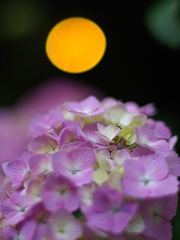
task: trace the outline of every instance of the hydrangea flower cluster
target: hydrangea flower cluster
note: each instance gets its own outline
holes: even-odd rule
[[[180,159],[174,149],[178,136],[172,136],[171,131],[163,121],[156,121],[149,117],[157,112],[153,104],[148,104],[142,107],[133,102],[124,103],[113,98],[105,98],[101,102],[92,95],[80,102],[66,102],[45,113],[37,113],[32,120],[30,131],[31,138],[28,144],[18,153],[16,158],[9,162],[3,163],[3,167],[6,177],[1,185],[0,192],[0,229],[3,240],[19,239],[24,240],[66,240],[85,239],[89,240],[100,239],[127,240],[143,239],[156,240],[168,240],[172,238],[171,220],[176,213],[178,186],[178,177],[180,173]]]

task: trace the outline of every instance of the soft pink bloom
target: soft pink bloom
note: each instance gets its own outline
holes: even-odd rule
[[[93,96],[92,96],[87,97],[87,98],[80,102],[71,102],[67,103],[67,107],[70,112],[82,117],[88,117],[100,114],[104,112],[106,108],[100,106],[100,102]]]
[[[44,202],[38,202],[37,204],[33,205],[33,207],[28,211],[26,215],[28,219],[32,219],[35,220],[35,229],[34,234],[32,239],[35,240],[39,240],[45,238],[47,238],[47,222],[50,216],[51,216],[51,212],[46,209],[43,203]]]
[[[106,239],[108,238],[108,234],[107,234],[104,232],[95,227],[87,222],[84,222],[82,226],[83,226],[83,235],[85,238],[85,239],[89,240],[93,240],[98,238],[99,240],[99,238],[102,239]]]
[[[83,127],[82,129],[76,121],[73,121],[74,127],[74,134],[77,140],[81,141],[82,142],[87,142],[91,144],[95,149],[106,149],[106,148],[112,151],[116,149],[116,145],[112,146],[107,145],[107,142],[101,137],[97,134],[96,133],[98,129],[97,128],[97,124],[95,123],[88,124]]]
[[[179,177],[180,175],[180,158],[177,154],[177,153],[173,151],[172,150],[166,158],[166,161],[168,166],[169,174],[171,174],[177,177]]]
[[[85,215],[89,223],[94,226],[100,229],[101,230],[107,231],[111,233],[118,234],[123,232],[126,228],[129,222],[133,217],[137,209],[137,205],[135,201],[125,201],[125,197],[124,193],[119,191],[116,189],[111,188],[106,184],[103,185],[96,189],[93,195],[93,203],[90,207],[85,209]]]
[[[20,150],[25,147],[29,140],[29,128],[31,123],[31,119],[34,114],[41,112],[40,116],[47,111],[61,104],[66,101],[78,101],[82,100],[88,96],[93,94],[95,96],[101,99],[103,95],[100,90],[99,90],[75,80],[58,78],[50,80],[43,83],[36,88],[27,93],[23,95],[15,105],[8,109],[0,109],[0,156],[1,154],[0,163],[5,162],[12,161]],[[48,125],[41,126],[41,128],[38,128],[38,124],[36,121],[35,127],[38,131],[42,129],[47,130]],[[0,173],[4,174],[3,173],[2,169],[0,164]]]
[[[174,135],[176,136],[171,137],[168,141],[170,149],[173,150],[178,140],[178,136]]]
[[[175,194],[164,198],[150,199],[143,201],[140,207],[140,210],[145,220],[145,233],[150,237],[154,237],[158,240],[171,240],[172,238],[172,229],[170,221],[175,215],[176,214],[177,200],[177,195]]]
[[[28,179],[29,173],[29,167],[28,163],[25,162],[20,160],[15,160],[13,161],[8,163],[4,169],[5,173],[11,180],[13,184],[12,186],[15,187],[21,184],[27,177]]]
[[[7,227],[3,229],[2,234],[3,240],[11,240],[15,239],[26,240],[30,240],[34,239],[33,237],[35,230],[36,224],[34,220],[33,219],[29,220],[29,219],[20,223],[18,227],[18,230],[11,226],[7,226]]]
[[[95,155],[94,150],[88,147],[83,147],[85,148],[77,148],[73,149],[70,151],[64,151],[62,150],[54,154],[53,159],[53,167],[56,174],[62,174],[62,175],[67,177],[71,180],[77,185],[80,186],[84,184],[89,183],[92,179],[92,172],[94,171],[93,166],[95,162]]]
[[[44,186],[41,194],[45,207],[50,210],[53,211],[57,210],[59,208],[63,208],[68,210],[72,212],[78,209],[80,202],[78,191],[78,190],[74,183],[70,181],[70,180],[63,176],[57,175],[59,176],[52,175],[48,175],[44,183]]]
[[[29,173],[29,166],[28,162],[30,157],[32,154],[31,152],[26,149],[22,149],[20,153],[17,156],[14,161],[8,162],[3,164],[4,171],[6,174],[11,180],[13,184],[12,187],[13,187],[20,185],[27,177],[28,179]]]
[[[36,154],[31,157],[30,157],[29,161],[29,165],[30,171],[34,174],[47,174],[49,172],[53,171],[51,155],[45,154]]]
[[[135,102],[124,103],[113,98],[107,98],[100,102],[97,98],[91,95],[83,100],[68,99],[69,94],[73,97],[71,86],[68,86],[67,101],[63,103],[59,101],[55,104],[50,98],[53,91],[49,84],[49,89],[44,88],[43,92],[45,99],[41,99],[41,94],[37,91],[33,98],[37,100],[35,106],[29,102],[23,103],[12,112],[4,111],[2,115],[0,131],[2,135],[2,146],[12,153],[6,155],[0,150],[2,166],[0,170],[0,230],[3,240],[21,239],[26,240],[68,240],[85,239],[92,240],[96,239],[123,240],[170,240],[172,235],[170,222],[175,213],[177,206],[177,193],[179,189],[177,178],[180,174],[180,159],[174,148],[178,136],[171,137],[171,132],[164,122],[147,118],[156,111],[152,103],[140,108]],[[30,125],[30,119],[33,113],[33,118],[31,126],[31,134],[27,129]],[[17,144],[14,149],[11,144],[17,137]],[[24,143],[24,148],[20,147],[19,137]],[[36,113],[38,106],[42,108],[40,113]],[[14,125],[14,115],[19,117]],[[58,93],[59,98],[62,94],[62,88]],[[41,103],[48,103],[43,107]],[[17,131],[12,130],[18,126]],[[25,135],[20,135],[22,130]],[[33,99],[30,95],[28,100]],[[8,120],[9,116],[12,120]],[[5,135],[9,134],[9,138]]]
[[[146,155],[154,154],[154,151],[149,148],[148,149],[145,145],[145,147],[141,146],[137,146],[133,151],[132,153],[132,157],[140,157],[145,155],[148,156]]]
[[[153,103],[150,103],[141,107],[139,107],[137,103],[129,101],[130,102],[126,102],[125,105],[128,111],[134,115],[135,116],[139,114],[144,114],[148,116],[152,116],[152,115],[156,114],[157,111]]]
[[[76,140],[76,137],[75,136],[73,123],[70,121],[63,121],[63,122],[60,130],[58,143],[59,149],[63,144],[67,144]]]
[[[43,114],[44,113],[38,113],[33,117],[30,129],[30,132],[33,137],[36,137],[42,134],[43,133],[54,133],[54,128],[58,127],[62,123],[64,119],[63,114],[60,108],[61,107],[57,107],[57,108],[51,110],[47,113]]]
[[[97,123],[90,123],[92,124],[88,124],[83,127],[82,130],[87,139],[91,142],[95,144],[95,146],[100,147],[102,147],[98,145],[102,145],[107,146],[107,142],[100,136],[96,134],[97,130],[98,130],[97,127]]]
[[[118,150],[114,156],[113,158],[115,163],[120,166],[123,166],[124,161],[129,158],[131,158],[131,154],[130,150],[126,149],[122,149],[124,150]]]
[[[170,150],[169,144],[164,140],[158,140],[154,137],[152,132],[150,128],[146,125],[144,125],[137,128],[136,129],[137,143],[140,145],[144,147],[146,147],[155,152],[156,152],[162,156],[166,157],[169,154]]]
[[[153,134],[156,138],[163,139],[168,139],[170,138],[172,134],[171,135],[171,131],[166,125],[163,121],[156,121],[152,119],[148,119],[147,121],[147,125],[151,128]]]
[[[39,135],[39,136],[32,139],[28,146],[29,151],[32,151],[34,153],[43,153],[50,152],[48,153],[52,152],[51,153],[55,151],[57,148],[58,150],[58,143],[56,139],[51,135],[43,134]]]
[[[5,200],[5,199],[9,198],[9,197],[12,193],[14,190],[12,187],[12,182],[10,181],[6,182],[8,183],[3,183],[0,189],[0,202]]]
[[[127,195],[139,198],[154,197],[158,197],[173,194],[178,191],[178,180],[172,175],[168,175],[168,167],[165,159],[159,155],[153,154],[154,155],[143,156],[138,159],[127,159],[124,163],[124,168],[125,174],[123,180],[123,186],[124,190]]]
[[[65,209],[58,209],[57,211],[53,213],[50,219],[49,219],[47,228],[48,234],[49,239],[54,240],[74,240],[81,236],[82,232],[82,228],[81,225],[75,217]]]
[[[1,205],[1,209],[2,213],[5,217],[7,219],[6,221],[6,225],[11,224],[13,225],[18,223],[22,220],[25,219],[26,214],[30,207],[32,203],[27,197],[21,194],[21,190],[16,190],[16,191],[12,193],[11,197],[4,200]]]

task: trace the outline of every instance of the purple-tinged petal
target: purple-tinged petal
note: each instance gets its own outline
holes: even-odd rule
[[[160,156],[154,154],[152,155],[144,156],[137,160],[133,159],[127,159],[124,164],[124,170],[125,174],[123,178],[122,183],[125,193],[130,196],[143,198],[148,197],[158,197],[176,193],[178,190],[178,182],[175,176],[168,175],[168,170],[167,165],[165,159]]]
[[[74,134],[74,130],[72,126],[68,127],[70,126],[65,127],[65,128],[61,130],[59,137],[59,141],[58,144],[59,148],[64,144],[68,144],[70,142],[76,141],[75,135]]]
[[[143,156],[138,160],[143,164],[145,170],[145,174],[147,178],[148,177],[152,180],[160,180],[167,176],[168,172],[168,169],[166,161],[163,157],[156,154],[151,154],[153,155]]]
[[[42,197],[46,208],[52,211],[54,211],[60,208],[62,208],[66,209],[70,211],[74,211],[79,208],[80,201],[77,187],[70,181],[66,178],[64,176],[60,176],[48,175],[45,181],[45,183],[44,187],[42,191]]]
[[[135,148],[132,153],[132,157],[140,157],[145,155],[146,156],[152,154],[154,154],[154,150],[153,152],[150,148],[139,146]]]
[[[7,199],[2,202],[1,206],[1,210],[4,216],[7,220],[6,219],[6,224],[12,224],[12,225],[16,224],[25,218],[25,215],[32,203],[32,202],[27,199],[26,196],[21,194],[21,190],[19,189],[12,193],[12,195]]]
[[[149,148],[150,149],[156,152],[164,157],[165,157],[169,154],[170,148],[168,143],[164,140],[157,140],[153,135],[151,130],[148,126],[144,125],[146,126],[141,126],[135,129],[136,130],[137,142],[140,146]]]
[[[4,228],[2,232],[2,236],[4,240],[9,240],[18,239],[18,232],[15,228],[11,226],[8,226]]]
[[[93,194],[93,204],[83,210],[85,210],[85,215],[89,223],[103,231],[107,231],[114,234],[118,234],[123,232],[127,226],[129,222],[133,217],[137,209],[137,205],[134,201],[128,202],[125,201],[125,197],[124,193],[119,191],[119,190],[111,188],[109,185],[105,184],[95,190]]]
[[[156,138],[169,139],[171,136],[172,135],[170,130],[167,126],[163,121],[154,121],[153,119],[149,119],[147,120],[147,124],[152,130],[153,134]]]
[[[81,236],[82,232],[82,228],[81,225],[77,219],[65,209],[60,209],[55,212],[52,215],[48,223],[47,230],[49,239],[54,240],[73,240],[77,239]]]
[[[158,224],[154,222],[152,222],[150,217],[148,215],[145,219],[146,228],[145,229],[145,233],[150,237],[156,237],[156,239],[161,240],[171,240],[172,238],[172,229],[171,222],[169,221],[164,220],[163,218],[159,218],[159,220]]]
[[[145,126],[141,126],[135,129],[136,130],[136,134],[138,142],[138,143],[147,144],[148,146],[149,142],[156,142],[156,140],[152,133],[151,129],[148,126],[144,125]]]
[[[9,162],[4,170],[6,174],[11,180],[13,183],[13,187],[20,185],[28,176],[29,167],[27,163],[23,161],[19,160],[14,160],[16,161]]]
[[[58,147],[58,143],[52,136],[45,134],[43,134],[33,139],[32,140],[29,145],[29,150],[35,153],[41,153],[50,152],[54,152]]]
[[[24,240],[31,240],[35,238],[33,238],[36,227],[36,223],[35,220],[31,219],[27,219],[29,220],[26,220],[20,223],[19,226],[19,239]]]
[[[99,238],[97,239],[101,238],[99,239],[104,239],[108,238],[108,234],[107,234],[104,232],[95,227],[87,222],[83,222],[82,226],[83,228],[83,235],[85,238],[85,239],[89,240],[93,240]]]
[[[168,166],[169,174],[171,174],[177,177],[180,176],[180,157],[173,151],[172,150],[166,158],[166,161]]]
[[[174,135],[176,136],[171,137],[168,142],[169,144],[170,150],[173,150],[175,146],[175,144],[176,144],[178,140],[178,136]]]
[[[29,165],[30,169],[33,174],[45,174],[52,171],[53,170],[52,163],[51,155],[49,154],[36,154],[32,156],[29,160]]]
[[[131,153],[128,149],[125,149],[121,150],[117,151],[117,152],[114,156],[113,158],[115,163],[121,166],[122,164],[123,166],[124,161],[129,158],[131,158]]]
[[[8,198],[9,198],[9,197],[12,193],[14,190],[12,187],[12,182],[10,181],[8,182],[2,186],[1,185],[0,192],[0,202]]]
[[[126,159],[124,163],[124,165],[125,177],[129,179],[129,181],[138,181],[141,177],[145,175],[145,169],[142,163],[135,159]]]
[[[84,100],[80,102],[73,102],[67,103],[67,107],[70,112],[80,116],[83,117],[87,117],[96,115],[100,114],[104,112],[106,108],[104,107],[100,107],[100,103],[94,96],[90,96]]]
[[[20,160],[21,161],[28,162],[29,158],[34,154],[28,150],[29,149],[24,148],[17,154],[19,155],[17,155],[15,160]]]
[[[37,136],[42,134],[43,133],[47,132],[48,130],[52,129],[57,126],[61,124],[64,118],[63,119],[63,114],[60,108],[56,108],[44,114],[40,113],[36,114],[32,120],[31,128],[30,130],[31,134],[33,137],[37,137]]]
[[[82,142],[87,141],[87,137],[86,137],[78,123],[75,121],[73,121],[74,129],[74,134],[77,139]]]
[[[73,181],[78,185],[82,185],[91,181],[92,175],[93,170],[94,172],[93,166],[95,162],[95,155],[94,150],[88,147],[83,147],[85,148],[75,148],[71,150],[67,151],[60,151],[54,154],[53,157],[53,167],[54,171],[58,174],[61,174],[67,177]]]

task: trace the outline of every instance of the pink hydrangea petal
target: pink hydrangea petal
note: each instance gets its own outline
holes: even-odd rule
[[[43,223],[38,223],[36,227],[36,229],[33,236],[33,240],[37,240],[41,239],[45,238],[44,239],[48,238],[47,233],[47,224],[42,222]]]
[[[140,157],[145,155],[146,156],[150,154],[153,154],[155,152],[153,151],[149,148],[140,146],[139,146],[137,147],[133,150],[132,156],[135,157]]]
[[[77,219],[65,209],[58,209],[57,211],[52,214],[50,219],[48,223],[48,227],[47,230],[49,239],[58,240],[58,239],[67,240],[69,239],[74,240],[81,236],[82,232],[82,228],[81,225]],[[61,229],[64,231],[59,231],[59,229]]]
[[[84,100],[80,102],[75,102],[67,103],[67,108],[68,106],[69,111],[82,117],[84,117],[96,115],[101,113],[105,111],[105,108],[103,107],[99,108],[100,104],[98,100],[93,96],[90,96]]]
[[[76,121],[73,121],[74,129],[74,133],[75,135],[78,140],[84,142],[82,141],[87,141],[87,138],[83,132],[79,125]]]
[[[2,234],[3,239],[6,240],[18,238],[18,234],[17,230],[13,227],[11,226],[7,226],[7,227],[3,229]]]
[[[151,192],[152,192],[150,188],[148,188],[142,183],[134,181],[132,181],[128,178],[124,178],[122,182],[123,187],[126,194],[130,196],[140,198],[144,198],[148,196],[150,196]]]
[[[148,126],[144,125],[145,126],[141,126],[135,129],[136,130],[136,134],[138,142],[138,143],[147,144],[147,146],[149,142],[155,142],[156,140],[153,135],[150,128]]]
[[[23,162],[28,162],[29,158],[34,154],[28,150],[29,149],[23,148],[18,154],[15,159],[16,160],[25,161]]]
[[[116,234],[121,233],[125,230],[129,222],[130,218],[127,214],[123,213],[117,214],[119,213],[115,214],[114,214],[110,216],[107,220],[108,222],[109,228],[108,230],[112,233]]]
[[[170,130],[164,122],[160,121],[152,121],[154,122],[153,126],[154,125],[152,128],[153,132],[153,135],[158,138],[167,139],[169,139],[171,136],[172,135]],[[149,121],[147,119],[147,125]]]
[[[130,181],[138,181],[141,177],[145,175],[145,169],[142,163],[137,160],[133,159],[127,159],[126,161],[125,159],[124,165],[124,169],[126,178],[130,179]]]
[[[30,131],[33,137],[36,137],[49,130],[52,129],[57,126],[61,124],[63,120],[63,114],[59,107],[48,112],[47,114],[37,113],[32,120],[31,128]]]
[[[99,238],[106,239],[108,236],[109,235],[95,227],[87,222],[83,222],[82,227],[83,225],[83,236],[88,240],[93,240],[97,238],[97,237]]]
[[[35,238],[33,238],[36,227],[36,223],[35,220],[31,219],[27,219],[29,220],[25,220],[24,222],[20,223],[19,230],[20,228],[19,235],[20,239],[23,240],[31,240]]]
[[[6,221],[6,225],[12,225],[16,224],[22,220],[23,220],[25,216],[24,212],[20,212],[20,207],[11,203],[9,199],[8,199],[4,201],[3,202],[1,205],[1,210],[3,214],[7,219]]]
[[[153,155],[143,156],[139,159],[143,165],[146,173],[145,175],[151,179],[160,180],[164,178],[168,173],[168,169],[165,158],[161,157],[162,156],[155,154],[151,154]]]
[[[58,143],[54,137],[46,134],[43,134],[31,140],[31,142],[29,144],[29,150],[35,153],[38,153],[43,151],[44,152],[47,147],[48,151],[50,148],[53,152],[55,148],[56,149],[58,145]]]
[[[172,175],[168,175],[167,177],[162,180],[158,181],[151,181],[146,185],[139,181],[138,182],[132,181],[128,178],[124,178],[123,181],[123,187],[126,194],[133,197],[145,198],[148,197],[158,197],[165,196],[176,193],[178,190],[178,183],[177,179],[173,176]]]
[[[152,222],[151,218],[148,215],[145,219],[145,233],[150,236],[155,237],[159,240],[171,240],[172,238],[172,227],[170,221],[167,221],[162,218],[158,218],[158,222]]]
[[[175,144],[176,144],[178,140],[178,136],[174,135],[176,136],[171,137],[168,142],[169,144],[170,149],[173,150],[175,146]]]
[[[90,182],[93,169],[94,168],[92,168],[95,162],[95,155],[94,151],[90,148],[89,147],[85,147],[83,148],[75,148],[70,151],[60,151],[54,154],[53,159],[53,167],[54,171],[58,174],[61,174],[67,177],[76,182],[77,185],[81,185]]]
[[[47,209],[54,211],[58,209],[59,208],[64,208],[70,211],[75,211],[79,206],[79,195],[76,186],[66,178],[62,176],[57,176],[49,175],[45,181],[45,185],[43,189],[42,194],[43,201]]]
[[[168,166],[169,174],[171,174],[177,177],[180,176],[180,157],[173,151],[172,150],[166,158],[166,161]]]
[[[153,184],[156,186],[152,186],[151,190],[152,188],[151,196],[154,197],[166,196],[177,193],[178,189],[178,185],[179,183],[177,179],[177,178],[172,175],[168,175],[167,177],[160,181],[157,181]]]
[[[164,140],[157,140],[159,141],[149,143],[149,146],[153,148],[151,149],[155,148],[153,149],[159,154],[164,157],[168,156],[169,152],[170,152],[170,148],[168,143]]]
[[[93,96],[90,96],[80,102],[73,102],[67,103],[67,106],[69,110],[70,111],[74,113],[78,112],[79,113],[85,113],[87,114],[93,112],[98,109],[100,104],[98,100]]]
[[[9,177],[13,183],[13,187],[20,185],[27,175],[27,173],[29,169],[28,165],[23,161],[19,160],[14,160],[16,161],[9,162],[6,167],[5,170],[6,175],[9,176]]]
[[[96,144],[105,145],[107,145],[106,141],[100,137],[96,134],[97,129],[97,125],[96,123],[93,123],[85,125],[83,129],[82,129],[84,133],[87,138],[87,139]]]
[[[59,136],[59,140],[58,144],[59,148],[64,144],[68,144],[68,143],[76,140],[74,133],[74,131],[73,127],[68,127],[68,126],[66,127],[62,130],[61,131]]]
[[[140,113],[144,114],[148,116],[151,116],[156,114],[157,112],[157,110],[154,104],[155,103],[150,103],[145,105],[141,107],[140,108]]]
[[[35,174],[46,173],[53,170],[52,165],[52,161],[50,156],[46,154],[36,154],[32,156],[29,160],[29,166],[32,173]]]

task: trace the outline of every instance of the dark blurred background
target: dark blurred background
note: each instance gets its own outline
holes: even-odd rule
[[[159,111],[156,119],[164,120],[172,129],[173,134],[180,136],[179,95],[179,72],[180,67],[179,63],[180,55],[180,0],[118,0],[91,1],[61,0],[1,0],[0,5],[0,58],[1,62],[0,67],[0,107],[10,107],[17,102],[20,97],[28,91],[32,90],[45,81],[55,77],[73,79],[89,85],[102,91],[105,96],[111,96],[124,101],[136,101],[140,106],[150,102],[154,102]],[[107,39],[107,48],[104,57],[98,65],[90,71],[79,74],[69,74],[62,71],[53,66],[46,56],[45,51],[45,43],[48,33],[55,24],[64,19],[73,16],[79,16],[88,18],[95,22],[101,27],[105,34]],[[180,223],[179,214],[175,218],[173,222],[174,235],[173,239],[180,239],[180,232],[177,227]],[[177,146],[177,152],[180,153],[180,145],[178,141]]]

